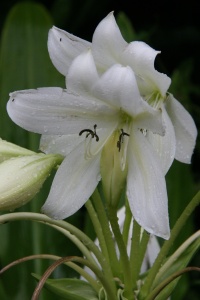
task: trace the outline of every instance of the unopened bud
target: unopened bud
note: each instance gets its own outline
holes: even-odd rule
[[[43,154],[34,154],[34,155],[19,157],[12,158],[4,161],[0,164],[0,210],[12,210],[23,205],[32,199],[39,191],[42,185],[47,178],[54,167],[61,163],[61,159],[60,155],[51,154],[47,155]]]
[[[1,139],[0,140],[0,163],[6,160],[12,158],[10,157],[27,156],[32,155],[36,153],[32,151],[14,144]]]

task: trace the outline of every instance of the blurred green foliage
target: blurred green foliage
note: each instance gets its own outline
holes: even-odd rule
[[[24,131],[13,123],[9,118],[6,112],[6,104],[10,91],[47,86],[64,86],[64,79],[55,69],[52,65],[48,55],[47,46],[48,31],[53,24],[76,35],[91,41],[93,32],[98,23],[113,9],[123,35],[127,41],[136,40],[142,40],[148,43],[154,48],[163,51],[156,60],[156,66],[160,71],[168,74],[172,79],[170,90],[175,96],[192,114],[198,127],[200,126],[200,112],[199,99],[200,95],[199,74],[200,60],[199,56],[200,48],[200,27],[196,18],[195,1],[193,1],[184,8],[183,5],[168,1],[162,1],[162,7],[159,1],[153,3],[141,3],[136,0],[132,11],[130,1],[59,0],[23,2],[12,0],[0,4],[1,8],[0,29],[1,38],[0,43],[0,137],[33,150],[38,150],[39,137]],[[77,254],[77,251],[70,242],[57,233],[43,225],[24,222],[0,225],[0,265],[4,266],[14,260],[24,256],[39,253],[49,253],[64,256]],[[167,176],[171,228],[180,214],[200,186],[199,160],[200,152],[200,143],[198,138],[197,145],[193,158],[192,165],[184,165],[175,161]],[[5,273],[0,280],[0,300],[12,299],[16,300],[30,299],[36,283],[31,276],[32,272],[42,274],[50,262],[36,261],[17,266]],[[195,283],[199,280],[195,273],[188,276],[184,275],[172,296],[171,300],[199,299],[199,285]],[[200,224],[198,216],[199,208],[185,227],[174,246],[174,250],[193,232],[198,229]],[[20,210],[39,212],[42,204],[45,200],[49,187],[52,178],[49,178],[40,194],[29,204],[25,206]],[[82,228],[87,221],[83,209],[68,220]],[[74,275],[69,268],[64,267],[55,272],[55,277],[69,277]],[[50,300],[56,298],[47,292],[42,292],[41,300]],[[193,260],[193,265],[199,265],[200,261],[199,253]]]

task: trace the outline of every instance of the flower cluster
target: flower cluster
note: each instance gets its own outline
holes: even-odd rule
[[[96,27],[91,44],[54,26],[50,31],[48,41],[49,54],[54,65],[66,78],[66,89],[56,87],[12,92],[7,107],[9,115],[14,122],[27,130],[42,134],[40,148],[45,153],[58,153],[65,157],[57,172],[47,200],[42,209],[44,213],[55,219],[63,219],[73,214],[88,200],[102,178],[105,194],[113,197],[114,191],[126,184],[126,194],[134,219],[149,233],[168,239],[170,234],[168,214],[167,194],[165,180],[165,175],[173,162],[174,158],[185,163],[190,163],[195,143],[197,132],[193,119],[183,107],[168,91],[171,82],[168,76],[155,70],[154,65],[155,56],[159,53],[143,42],[134,41],[129,44],[124,40],[116,23],[112,12]],[[105,164],[107,172],[103,172]]]

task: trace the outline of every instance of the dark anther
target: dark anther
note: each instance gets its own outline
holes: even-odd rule
[[[15,99],[13,97],[12,101],[13,103]]]
[[[60,43],[62,40],[62,38],[60,38]]]
[[[121,135],[120,133],[119,140],[117,142],[117,147],[119,150],[120,153],[122,143],[124,142],[124,136],[131,136],[129,134],[123,131],[123,129],[121,129]]]
[[[86,137],[87,138],[90,134],[93,139],[95,136],[97,143],[99,140],[99,138],[96,132],[97,125],[95,123],[94,128],[94,130],[89,129],[85,129],[81,131],[80,130],[79,136],[80,136],[85,132],[87,132]]]

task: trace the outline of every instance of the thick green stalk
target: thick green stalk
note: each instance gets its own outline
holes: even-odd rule
[[[126,200],[127,204],[126,202],[125,215],[125,219],[123,229],[123,233],[122,233],[125,245],[127,246],[128,242],[129,233],[132,217],[132,213],[131,213],[129,205],[127,201]]]
[[[130,257],[130,264],[132,276],[132,283],[134,288],[136,288],[136,284],[140,270],[137,268],[139,268],[138,263],[140,256],[140,243],[141,227],[134,219],[133,226],[132,239]]]
[[[154,264],[150,270],[147,276],[144,284],[140,292],[140,299],[146,299],[147,296],[151,290],[153,286],[153,283],[158,272],[171,247],[173,244],[180,231],[186,223],[187,220],[196,207],[200,202],[200,191],[199,191],[190,202],[185,209],[177,221],[175,225],[171,231],[171,235],[169,240],[165,241],[165,242],[159,253],[157,258]]]
[[[114,283],[112,271],[109,259],[108,251],[105,239],[103,233],[102,228],[104,224],[101,224],[99,221],[98,217],[90,200],[88,200],[85,204],[85,206],[88,212],[98,239],[101,250],[106,262],[107,267],[103,270],[106,275],[107,273],[107,280],[108,278],[110,283],[113,287],[113,290],[116,290],[115,284]]]
[[[119,227],[117,215],[117,209],[112,207],[108,208],[109,219],[111,224],[115,239],[117,243],[119,249],[120,255],[120,260],[123,272],[124,278],[124,297],[125,297],[130,300],[133,300],[134,298],[132,287],[132,281],[130,265],[126,247]]]
[[[143,230],[142,237],[140,244],[140,256],[138,262],[137,261],[138,266],[138,270],[140,273],[141,265],[142,267],[142,263],[144,259],[144,258],[147,248],[150,236],[149,232],[148,234],[145,230]],[[139,275],[139,273],[137,274]]]
[[[99,221],[98,217],[90,200],[88,200],[85,204],[85,206],[87,210],[90,217],[92,223],[94,227],[95,232],[97,236],[101,250],[109,266],[109,259],[107,246],[104,238],[102,230],[102,226],[100,222]]]
[[[100,224],[103,224],[102,229],[102,230],[107,246],[109,258],[109,263],[111,266],[113,273],[115,277],[121,278],[121,274],[119,261],[117,257],[116,248],[115,242],[114,242],[112,234],[107,216],[105,209],[105,207],[102,202],[102,200],[97,189],[96,189],[92,196],[93,204],[94,206],[100,222]]]

